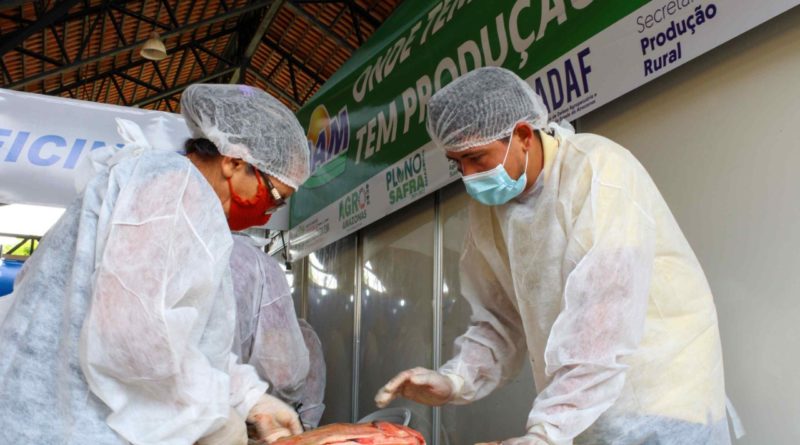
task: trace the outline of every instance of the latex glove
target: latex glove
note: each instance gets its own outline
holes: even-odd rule
[[[197,441],[195,445],[247,445],[247,431],[245,422],[237,412],[231,408],[226,422],[221,428]]]
[[[453,400],[456,394],[456,384],[451,377],[432,370],[418,367],[401,372],[380,389],[375,397],[376,405],[382,409],[399,396],[420,403],[432,406],[438,406],[443,405]]]
[[[250,429],[256,433],[253,439],[265,441],[270,444],[282,438],[302,433],[303,432],[298,415],[293,408],[277,398],[264,393],[250,411],[247,418],[247,422],[254,428]]]

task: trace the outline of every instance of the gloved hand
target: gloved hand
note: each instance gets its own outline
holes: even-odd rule
[[[247,445],[247,431],[245,422],[237,412],[231,408],[226,422],[222,427],[210,434],[205,436],[197,441],[195,445]]]
[[[379,390],[375,397],[376,405],[380,408],[387,406],[390,402],[400,396],[416,402],[432,406],[439,406],[450,402],[456,395],[456,382],[450,377],[435,371],[418,367],[401,372],[387,383],[384,387]]]
[[[247,422],[252,426],[257,436],[251,438],[264,441],[270,444],[282,438],[303,433],[302,427],[298,416],[294,409],[277,398],[264,393],[250,411],[247,418]]]

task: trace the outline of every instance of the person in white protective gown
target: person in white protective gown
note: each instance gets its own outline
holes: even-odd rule
[[[267,386],[249,365],[238,364],[232,351],[236,312],[229,267],[232,242],[230,230],[266,222],[270,212],[307,178],[309,153],[303,130],[292,113],[278,101],[259,89],[242,86],[192,85],[181,95],[182,110],[194,137],[187,142],[187,155],[152,148],[139,127],[129,121],[118,120],[119,130],[127,145],[122,149],[96,149],[82,166],[80,193],[29,260],[15,287],[16,299],[0,329],[0,444],[247,444],[246,419],[255,425],[259,438],[269,441],[301,431],[294,409],[266,393]],[[222,155],[210,156],[195,148],[215,146]]]
[[[324,409],[323,403],[326,373],[325,363],[319,338],[307,322],[297,318],[290,290],[285,273],[277,261],[258,248],[250,236],[235,234],[231,259],[231,270],[237,306],[237,335],[233,350],[244,363],[252,365],[262,379],[270,384],[269,393],[296,408],[305,430],[317,428]]]
[[[309,372],[298,400],[298,414],[305,429],[312,429],[318,427],[325,410],[324,400],[327,376],[327,367],[325,362],[322,344],[320,339],[313,327],[304,319],[297,319],[307,348],[309,352]]]
[[[567,126],[548,122],[546,107],[530,86],[513,73],[501,68],[481,68],[457,79],[437,92],[428,103],[428,133],[459,166],[469,196],[469,226],[460,265],[461,290],[474,311],[467,331],[456,340],[456,355],[437,371],[417,368],[401,372],[380,390],[375,399],[380,407],[400,396],[432,405],[469,403],[484,397],[516,375],[528,353],[538,393],[528,417],[525,436],[496,442],[507,445],[530,444],[652,445],[729,444],[722,356],[716,311],[711,292],[700,265],[653,181],[632,154],[611,140],[592,134],[576,134]]]

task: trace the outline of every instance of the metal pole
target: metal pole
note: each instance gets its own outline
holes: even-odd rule
[[[363,273],[362,268],[362,259],[363,241],[362,234],[360,231],[355,234],[355,260],[354,283],[354,322],[353,345],[353,369],[352,392],[352,404],[351,421],[356,422],[359,418],[359,413],[360,357],[361,341],[360,343],[361,325],[361,306],[362,284]]]
[[[442,312],[443,308],[443,256],[444,249],[443,242],[444,226],[443,219],[441,213],[441,191],[436,191],[434,195],[434,241],[433,245],[434,249],[433,255],[434,259],[433,300],[433,366],[435,370],[441,366],[442,344],[443,316]],[[441,407],[433,407],[433,428],[431,441],[433,445],[439,445],[440,440],[441,420]]]
[[[250,64],[250,60],[260,44],[261,39],[265,34],[285,1],[286,0],[274,0],[267,11],[252,37],[242,56],[243,66],[239,67],[231,77],[229,84],[237,84],[244,76],[242,74]]]
[[[263,82],[277,94],[286,100],[291,104],[300,109],[301,104],[299,103],[292,97],[283,91],[281,87],[275,84],[267,78],[257,71],[251,69],[250,73]]]
[[[235,67],[231,67],[227,69],[205,77],[201,79],[192,81],[189,83],[176,87],[170,89],[156,95],[148,97],[129,105],[135,107],[139,107],[160,100],[158,99],[167,98],[184,90],[193,83],[203,83],[225,75],[235,70]]]
[[[301,306],[302,318],[308,320],[308,257],[306,256],[301,260],[300,267],[302,274],[300,277],[301,293]]]

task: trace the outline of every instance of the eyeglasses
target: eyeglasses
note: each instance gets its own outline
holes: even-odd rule
[[[271,214],[276,212],[287,204],[287,201],[282,197],[280,193],[275,187],[272,182],[266,174],[255,167],[254,169],[263,179],[267,187],[268,191],[272,197],[275,204],[274,206],[266,211],[265,214]]]

